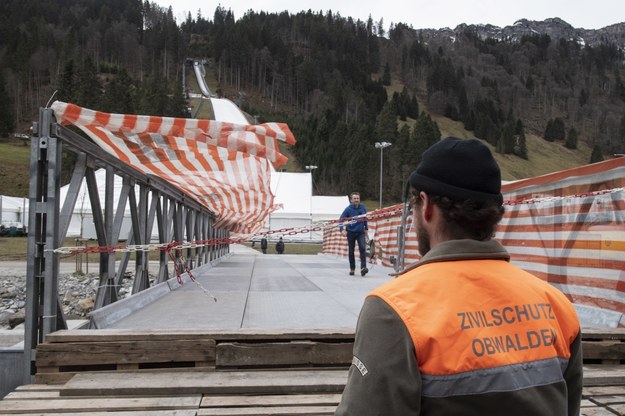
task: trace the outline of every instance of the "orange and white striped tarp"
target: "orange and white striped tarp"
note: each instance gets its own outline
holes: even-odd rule
[[[285,123],[265,123],[257,125],[245,125],[209,120],[104,113],[57,101],[51,105],[58,122],[64,125],[75,125],[88,135],[102,149],[143,173],[160,177],[173,184],[215,213],[216,217],[215,227],[245,234],[252,233],[262,227],[265,218],[275,209],[270,188],[271,164],[276,167],[286,164],[287,158],[280,153],[279,142],[294,144],[295,138]]]
[[[506,248],[511,255],[512,262],[562,290],[576,304],[585,306],[577,310],[587,314],[601,315],[600,319],[608,326],[625,326],[625,157],[502,185],[505,213],[495,236]],[[381,260],[384,265],[391,266],[390,258],[398,254],[397,231],[401,224],[401,214],[397,213],[394,217],[368,220],[369,233],[375,235],[376,245],[381,247]],[[347,255],[346,243],[336,229],[328,229],[324,235],[324,253]],[[419,259],[415,230],[408,230],[405,242],[406,265]]]

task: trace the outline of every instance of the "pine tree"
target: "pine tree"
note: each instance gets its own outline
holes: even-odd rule
[[[556,117],[553,122],[553,135],[554,140],[564,140],[566,136],[566,133],[564,121],[560,118]]]
[[[383,74],[382,79],[382,84],[386,86],[390,86],[391,84],[391,78],[390,67],[388,63],[388,61],[385,65]]]
[[[76,93],[76,104],[91,109],[98,109],[100,105],[102,92],[102,88],[97,76],[97,71],[91,59],[87,59],[78,74]]]
[[[619,132],[617,138],[617,152],[621,153],[625,153],[625,115],[621,117],[621,118],[619,126]]]
[[[15,129],[15,123],[11,109],[10,104],[10,99],[6,90],[4,77],[1,70],[0,73],[0,136],[5,137]]]
[[[496,150],[499,153],[505,154],[509,154],[514,152],[515,139],[514,130],[514,126],[511,120],[504,124],[499,139],[497,143]]]
[[[102,111],[113,113],[118,113],[131,114],[135,113],[135,101],[134,92],[136,89],[126,71],[123,69],[116,73],[111,81],[105,87],[101,102],[101,107]]]
[[[395,112],[391,103],[387,103],[383,108],[376,120],[375,129],[376,141],[385,141],[393,143],[397,136],[397,115]]]
[[[515,129],[515,139],[514,154],[526,160],[528,159],[528,151],[526,142],[526,138],[522,121],[518,118]]]
[[[179,117],[186,118],[190,116],[186,99],[185,99],[181,83],[175,81],[174,86],[174,90],[172,96],[169,101],[169,107],[167,115],[173,117]]]
[[[564,140],[566,135],[564,121],[557,117],[554,119],[550,119],[547,124],[544,135],[545,140],[552,142],[556,140]]]
[[[576,149],[577,147],[578,140],[578,136],[577,132],[575,128],[571,128],[568,132],[568,134],[565,143],[565,147],[569,148],[570,149]]]
[[[601,148],[598,144],[595,144],[593,148],[590,160],[590,164],[600,162],[604,160],[603,155]]]
[[[69,60],[65,65],[61,74],[58,89],[58,99],[65,102],[76,103],[76,77],[74,68],[74,64],[73,60]]]
[[[437,124],[432,120],[430,115],[422,111],[415,125],[412,136],[415,150],[413,154],[415,161],[414,167],[420,162],[423,152],[428,148],[440,140],[441,134]]]
[[[416,96],[413,95],[410,100],[410,104],[408,107],[408,111],[407,113],[408,117],[412,118],[416,120],[419,114],[419,107],[418,102]]]
[[[168,109],[168,100],[165,80],[156,74],[151,74],[144,82],[140,90],[140,99],[138,103],[137,112],[141,114],[145,114],[162,116],[166,114]]]

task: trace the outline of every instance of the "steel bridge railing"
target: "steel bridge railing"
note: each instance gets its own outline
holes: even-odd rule
[[[33,124],[30,164],[26,315],[24,344],[25,362],[25,382],[30,383],[35,372],[35,348],[48,334],[67,327],[58,292],[60,253],[53,251],[62,246],[68,232],[83,180],[86,182],[98,247],[117,245],[120,239],[134,245],[149,244],[156,221],[159,243],[220,239],[227,240],[228,231],[214,228],[215,215],[176,187],[161,178],[143,174],[104,151],[88,139],[57,123],[50,108],[41,108],[38,121]],[[94,310],[118,301],[118,291],[132,257],[130,252],[123,252],[119,261],[114,252],[100,252],[99,279]],[[186,249],[186,264],[178,264],[178,274],[228,254],[229,246],[225,244],[204,246]],[[149,253],[138,251],[134,253],[135,271],[133,294],[150,288],[148,264]],[[77,155],[64,201],[60,200],[62,156],[64,152]],[[167,252],[159,251],[159,268],[155,284],[169,280]],[[100,187],[95,174],[96,169],[105,169],[104,200],[100,199]],[[131,225],[129,235],[120,235],[126,212],[129,208]],[[115,207],[114,181],[117,175],[124,181]]]

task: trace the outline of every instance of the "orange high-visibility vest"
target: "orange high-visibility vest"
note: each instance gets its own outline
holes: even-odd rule
[[[543,281],[503,260],[462,260],[424,264],[373,291],[370,295],[379,297],[395,310],[407,328],[414,344],[418,365],[422,374],[433,375],[448,375],[515,364],[520,364],[549,359],[569,360],[570,354],[569,347],[578,334],[579,325],[574,307],[562,292]]]

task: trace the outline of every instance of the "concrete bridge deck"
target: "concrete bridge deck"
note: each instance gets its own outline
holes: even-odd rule
[[[393,269],[377,265],[369,265],[370,272],[363,278],[358,274],[349,277],[347,259],[323,255],[262,254],[245,246],[231,245],[231,255],[215,265],[200,266],[191,272],[200,285],[187,282],[139,309],[135,308],[131,314],[119,320],[98,322],[98,328],[131,329],[185,329],[189,328],[229,331],[241,329],[271,329],[300,330],[329,329],[355,329],[358,315],[365,297],[371,290],[389,280]],[[212,299],[202,288],[210,292],[217,300]],[[113,304],[112,308],[120,309],[119,305]]]

